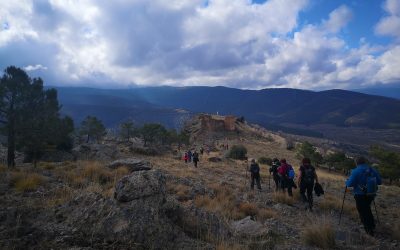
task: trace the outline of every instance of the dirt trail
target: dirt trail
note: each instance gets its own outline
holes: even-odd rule
[[[247,203],[256,205],[258,209],[268,209],[276,213],[272,218],[259,220],[263,226],[277,233],[279,240],[276,247],[281,248],[295,249],[310,248],[304,241],[308,228],[313,225],[322,230],[326,224],[333,229],[337,248],[344,249],[397,249],[399,243],[392,236],[396,233],[393,229],[399,222],[399,212],[395,212],[391,204],[400,202],[393,194],[392,187],[382,187],[376,201],[381,223],[377,227],[377,236],[373,238],[365,234],[360,222],[354,205],[354,201],[350,193],[346,194],[345,207],[340,226],[338,225],[339,215],[343,193],[345,177],[322,170],[317,170],[321,182],[327,194],[320,197],[314,197],[314,207],[313,211],[306,209],[307,205],[301,201],[298,189],[294,189],[294,198],[290,198],[274,191],[274,184],[269,175],[267,165],[261,165],[262,191],[251,191],[249,173],[246,180],[246,163],[242,161],[232,160],[224,158],[225,151],[212,152],[209,156],[202,155],[197,169],[192,164],[172,159],[168,157],[162,158],[148,158],[155,165],[173,175],[182,178],[190,178],[195,182],[200,182],[207,188],[218,191],[218,189],[228,189],[233,196],[237,204]],[[284,142],[268,141],[262,140],[230,140],[228,145],[234,145],[238,143],[244,144],[248,149],[248,155],[256,159],[261,156],[287,158],[298,173],[299,162],[293,151],[289,151],[277,145]],[[221,211],[217,205],[209,205],[204,208],[218,213],[222,216],[227,218],[228,224],[235,220],[228,216],[231,211]],[[210,156],[223,158],[222,162],[208,162],[207,160]],[[185,204],[196,204],[196,196],[192,199],[183,199]],[[257,215],[253,220],[258,220]],[[189,184],[188,189],[192,188]]]

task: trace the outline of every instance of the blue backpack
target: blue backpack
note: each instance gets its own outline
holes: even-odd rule
[[[292,166],[289,166],[288,174],[287,174],[289,179],[293,179],[295,176],[295,172]]]
[[[361,183],[359,186],[363,193],[368,196],[375,196],[378,189],[377,180],[377,179],[372,169],[372,168],[369,167],[363,174],[361,181]]]

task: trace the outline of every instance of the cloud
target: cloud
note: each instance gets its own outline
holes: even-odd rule
[[[352,16],[352,11],[346,5],[342,5],[333,11],[329,14],[329,19],[322,24],[326,27],[323,28],[330,32],[335,33],[339,31],[351,20]]]
[[[354,16],[352,10],[346,5],[339,6],[320,22],[309,24],[300,24],[299,14],[307,8],[309,0],[269,0],[259,5],[247,0],[193,0],[149,1],[145,0],[85,1],[42,0],[32,1],[24,0],[11,3],[7,1],[0,1],[0,22],[3,28],[0,32],[0,67],[15,65],[31,70],[30,74],[43,76],[45,83],[53,85],[81,85],[119,87],[135,84],[142,85],[223,85],[242,88],[260,88],[281,86],[311,89],[339,87],[348,88],[356,85],[389,83],[399,79],[398,67],[398,48],[394,45],[383,48],[363,42],[360,48],[349,49],[340,34]],[[388,15],[382,18],[376,28],[377,33],[397,36],[395,25],[381,24],[388,18],[397,18],[399,14],[399,1],[389,1],[383,6]]]
[[[25,67],[24,66],[24,70],[29,71],[44,70],[48,70],[46,69],[48,68],[40,64],[36,64],[38,65],[29,65]]]
[[[387,16],[382,18],[378,23],[375,28],[375,33],[379,35],[386,35],[395,37],[400,40],[400,2],[397,0],[387,0],[384,5],[383,7],[388,14]]]

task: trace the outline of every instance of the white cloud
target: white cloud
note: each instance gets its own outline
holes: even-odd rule
[[[29,65],[25,67],[24,66],[24,70],[29,71],[44,70],[48,70],[46,69],[48,68],[40,64],[35,64],[37,65]]]
[[[343,5],[341,6],[330,13],[328,21],[327,21],[323,24],[325,29],[330,32],[335,33],[339,31],[351,20],[352,16],[352,12],[347,6]]]
[[[316,23],[300,26],[298,20],[300,12],[309,5],[307,0],[269,0],[262,4],[253,4],[248,0],[210,0],[206,6],[203,0],[177,0],[167,1],[127,0],[105,1],[23,0],[23,1],[0,1],[0,24],[7,23],[8,28],[0,31],[0,67],[15,64],[31,71],[50,68],[45,72],[40,71],[50,80],[49,84],[96,85],[113,83],[123,87],[130,84],[213,85],[224,85],[243,88],[264,88],[270,86],[279,86],[305,88],[319,88],[346,87],[365,84],[389,83],[399,80],[399,49],[395,46],[384,48],[375,47],[364,41],[360,48],[349,50],[346,43],[340,36],[340,32],[352,18],[352,10],[344,5],[332,11],[326,19]],[[388,1],[384,7],[388,14],[376,27],[376,33],[400,36],[396,21],[384,21],[389,18],[396,19],[400,13],[398,1]]]
[[[397,38],[398,39],[400,39],[400,1],[396,0],[387,0],[383,6],[385,10],[388,14],[388,16],[382,18],[378,23],[375,28],[375,32],[379,35],[384,35],[393,36]]]

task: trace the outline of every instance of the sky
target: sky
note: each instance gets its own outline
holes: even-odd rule
[[[316,90],[337,88],[354,89],[369,87],[382,87],[400,84],[400,0],[207,0],[115,0],[111,1],[79,0],[0,0],[0,70],[12,65],[25,69],[33,77],[42,77],[46,85],[57,86],[82,86],[112,88],[167,85],[176,86],[223,86],[246,89],[259,89],[275,87],[285,87]]]

